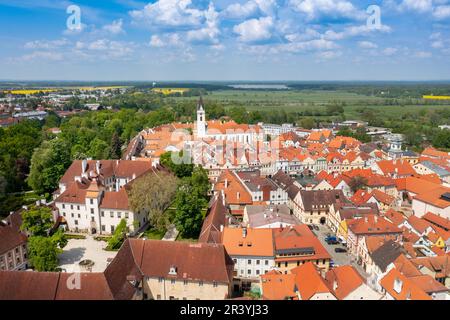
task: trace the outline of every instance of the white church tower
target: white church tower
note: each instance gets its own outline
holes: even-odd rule
[[[201,138],[206,136],[206,123],[204,105],[203,100],[201,95],[197,105],[197,125],[196,123],[197,129],[197,136]]]

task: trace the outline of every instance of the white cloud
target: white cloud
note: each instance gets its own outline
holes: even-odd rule
[[[353,5],[351,1],[345,0],[290,0],[289,3],[292,8],[296,11],[305,14],[310,20],[316,19],[322,16],[336,18],[364,19],[366,13],[359,10]]]
[[[323,60],[330,60],[342,56],[342,52],[340,51],[324,51],[316,54],[317,57]]]
[[[442,6],[438,6],[433,12],[433,17],[438,20],[443,20],[449,18],[450,18],[450,5],[444,5]]]
[[[63,38],[63,39],[54,40],[50,41],[43,40],[37,41],[39,40],[27,42],[24,46],[27,49],[54,49],[59,48],[65,46],[69,44],[69,42],[67,39]]]
[[[391,56],[395,55],[398,51],[398,49],[396,48],[388,47],[388,48],[383,49],[381,53],[386,56]]]
[[[158,48],[166,46],[165,45],[164,43],[158,35],[152,35],[150,42],[150,46],[153,47],[158,47]]]
[[[41,51],[36,51],[29,54],[24,55],[15,60],[18,61],[28,61],[26,62],[33,61],[37,61],[42,62],[42,60],[53,61],[62,61],[63,59],[63,54],[57,52]]]
[[[120,19],[112,22],[111,24],[103,26],[103,30],[114,35],[124,33],[123,26],[123,21],[124,20]]]
[[[219,16],[211,2],[208,9],[204,14],[206,21],[204,27],[196,30],[191,30],[187,32],[187,40],[190,42],[197,42],[215,44],[219,42],[218,38],[220,34],[219,23],[218,18]]]
[[[362,25],[358,26],[354,26],[346,27],[343,31],[337,32],[333,30],[329,30],[325,32],[324,37],[330,40],[340,40],[351,37],[366,35],[368,35],[374,32],[388,33],[392,31],[390,27],[385,25],[381,25],[380,27],[375,29],[367,26],[368,25]]]
[[[272,16],[274,13],[276,5],[277,5],[276,0],[251,0],[242,4],[240,3],[234,3],[225,8],[221,13],[225,18],[234,19],[244,19],[249,17],[258,13],[268,16]]]
[[[357,43],[360,48],[367,49],[374,49],[378,48],[378,44],[377,46],[375,43],[368,41],[361,41]]]
[[[432,57],[432,53],[431,52],[423,51],[419,51],[414,53],[414,57],[421,58],[428,58]]]
[[[238,25],[234,26],[233,31],[239,35],[239,41],[244,42],[257,42],[261,41],[268,40],[272,37],[272,31],[274,24],[272,17],[262,17],[258,19],[251,19],[244,22]]]
[[[197,26],[201,24],[203,16],[203,11],[192,7],[192,0],[159,0],[154,3],[149,3],[141,10],[134,10],[130,12],[131,17],[137,22],[142,22],[151,26],[165,26],[176,27]]]
[[[403,1],[400,5],[400,9],[406,9],[415,11],[420,12],[427,12],[432,10],[433,6],[433,1],[431,0],[403,0]]]

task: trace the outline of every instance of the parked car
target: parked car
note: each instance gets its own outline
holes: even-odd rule
[[[328,235],[329,236],[325,237],[325,241],[328,243],[329,242],[338,242],[338,238],[337,240],[336,236]]]
[[[327,242],[327,244],[331,245],[335,245],[339,244],[339,241],[335,240],[330,240],[325,242]]]
[[[308,225],[308,227],[312,232],[314,229],[314,227],[312,225]]]
[[[346,253],[347,251],[347,249],[343,248],[335,248],[335,252],[338,253]]]
[[[318,226],[317,225],[313,225],[314,230],[319,231],[320,230]]]

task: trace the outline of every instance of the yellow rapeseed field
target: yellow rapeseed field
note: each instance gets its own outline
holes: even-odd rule
[[[429,95],[425,95],[424,94],[423,99],[434,100],[450,100],[450,96],[437,96]]]
[[[188,91],[190,90],[186,88],[155,88],[151,90],[157,93],[161,93],[165,95],[175,94],[178,93],[183,94]]]
[[[57,91],[56,89],[25,89],[21,90],[7,90],[3,92],[15,95],[31,95],[39,93],[47,93]]]

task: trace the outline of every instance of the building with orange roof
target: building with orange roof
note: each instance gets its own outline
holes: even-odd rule
[[[214,185],[214,191],[223,193],[225,200],[230,207],[232,214],[241,216],[243,215],[245,206],[253,204],[253,200],[251,195],[243,183],[239,178],[236,173],[230,170],[224,170],[219,177],[217,181]]]
[[[420,257],[410,260],[418,269],[422,274],[430,275],[436,280],[441,283],[449,289],[450,289],[450,255],[441,255],[443,256],[427,257]]]
[[[392,236],[397,240],[401,239],[402,234],[402,230],[386,219],[377,215],[366,215],[363,217],[355,218],[343,221],[345,222],[348,232],[347,241],[347,245],[349,252],[356,256],[358,256],[360,241],[361,238],[373,236]]]
[[[275,266],[273,236],[272,229],[235,228],[225,227],[222,234],[222,243],[230,256],[234,262],[234,273],[235,277],[241,280],[244,287],[251,282],[253,282],[261,276],[274,268]]]
[[[426,156],[432,158],[439,158],[443,159],[450,160],[450,154],[446,152],[440,151],[432,147],[426,147],[421,154],[422,156]]]
[[[395,225],[399,227],[403,224],[406,219],[407,219],[404,214],[400,212],[393,209],[388,209],[383,215],[383,216]]]
[[[282,273],[278,271],[273,270],[261,276],[260,284],[261,290],[262,300],[293,300],[298,298],[296,290],[295,279],[296,275],[291,273],[287,274]]]
[[[274,244],[275,252],[275,265],[278,271],[284,273],[288,273],[294,268],[308,262],[314,263],[318,269],[325,272],[329,270],[331,256],[323,246],[319,240],[305,224],[290,227],[273,229]]]
[[[331,288],[338,300],[379,300],[382,296],[367,285],[364,279],[353,266],[347,265],[336,267],[326,273],[325,278],[329,288]]]
[[[315,265],[310,262],[304,264],[291,270],[291,273],[295,274],[295,282],[298,292],[299,300],[336,300],[331,288],[329,288],[327,282],[323,279]]]
[[[423,192],[414,196],[412,202],[412,208],[415,214],[419,217],[423,216],[428,212],[430,212],[445,218],[450,218],[450,188],[442,186],[437,188]]]
[[[400,272],[394,267],[381,279],[380,284],[382,288],[382,294],[384,295],[384,299],[389,300],[432,300],[432,298],[420,287],[415,283]]]
[[[416,172],[409,162],[399,159],[395,160],[382,160],[375,163],[371,167],[376,173],[394,178],[393,179],[406,177],[415,175]]]

